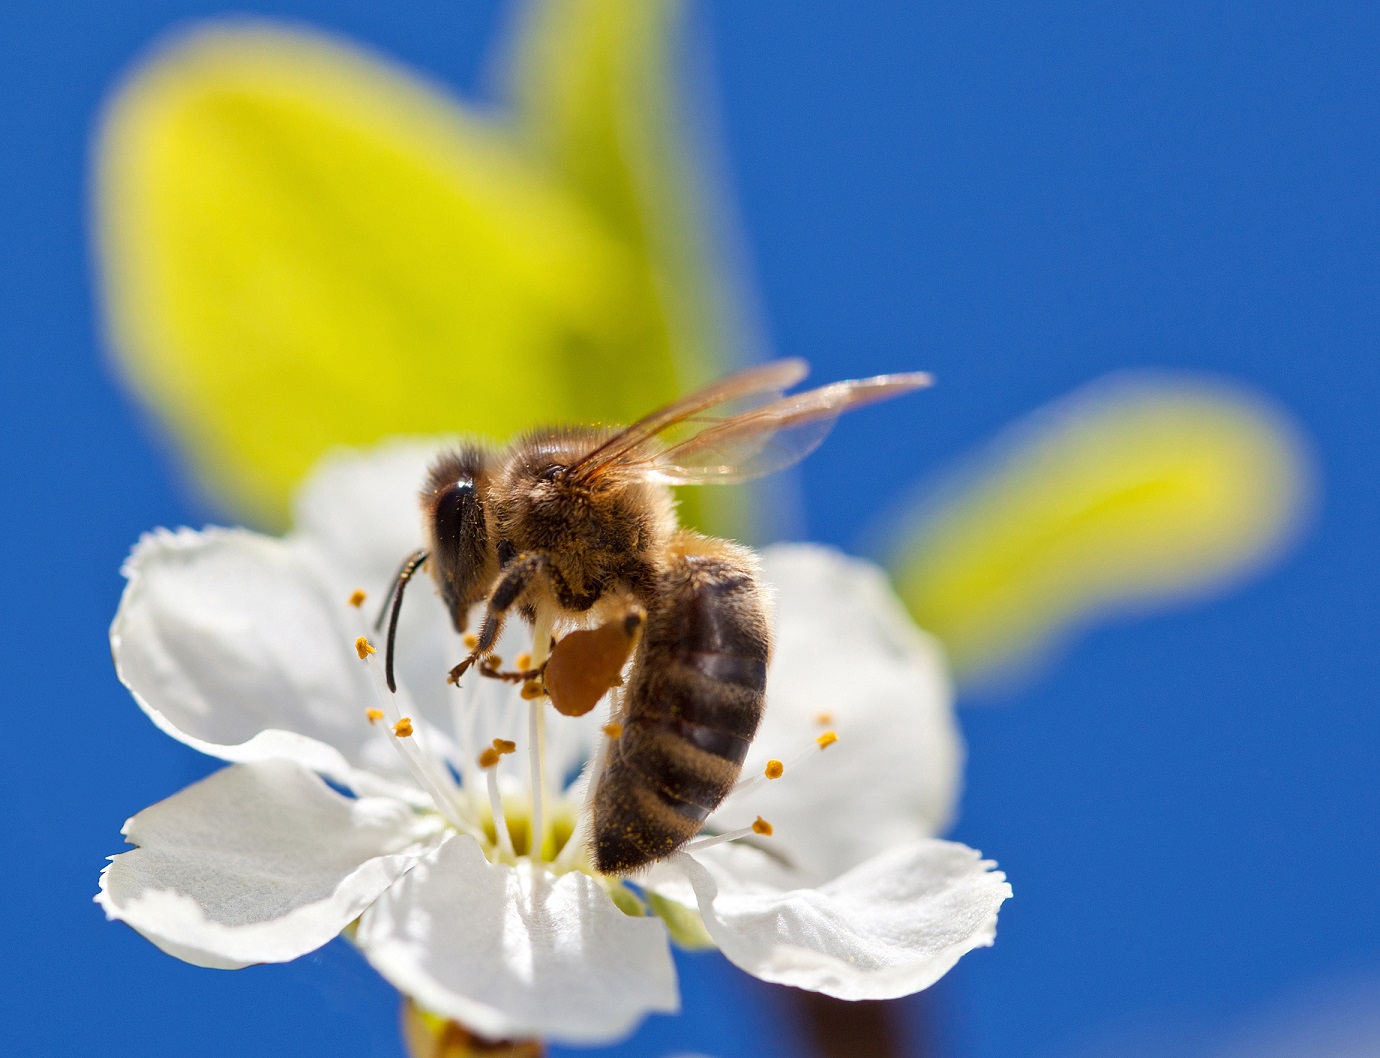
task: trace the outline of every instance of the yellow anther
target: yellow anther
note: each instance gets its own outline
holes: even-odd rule
[[[827,712],[822,712],[816,715],[815,720],[816,723],[822,726],[830,726],[833,722],[833,715]]]
[[[501,754],[495,749],[491,747],[485,749],[479,756],[477,760],[479,766],[483,769],[488,769],[493,767],[499,762]]]
[[[822,751],[839,740],[835,731],[829,730],[820,734],[816,739],[817,744]]]
[[[495,738],[492,743],[492,747],[499,755],[513,753],[516,749],[516,742],[499,738]]]
[[[473,651],[478,646],[478,639],[473,633],[466,633],[463,638],[463,642],[466,649]]]
[[[522,698],[526,700],[532,700],[543,696],[545,692],[539,680],[527,680],[523,685],[520,693]]]
[[[355,589],[350,596],[348,601],[350,605],[356,608],[360,608],[366,600],[367,596],[365,592],[361,589]]]
[[[383,719],[385,714],[382,710],[375,708],[370,708],[366,711],[366,715],[369,722],[372,725]]]
[[[619,738],[623,732],[623,727],[622,723],[612,722],[603,726],[601,730],[610,738],[615,739]]]
[[[404,717],[393,725],[393,732],[398,738],[403,738],[412,736],[414,730],[410,717]]]
[[[532,658],[530,653],[523,652],[517,656],[514,663],[517,671],[524,672],[530,669],[532,665]]]
[[[773,780],[779,778],[784,774],[784,764],[780,760],[772,759],[767,762],[764,772],[766,779]]]
[[[764,836],[771,836],[773,833],[773,827],[759,815],[751,826],[754,833]]]
[[[498,669],[502,664],[502,659],[500,655],[492,654],[481,659],[480,664],[482,668],[492,671]]]
[[[368,641],[366,637],[360,635],[355,642],[355,647],[360,660],[364,660],[369,655],[376,653],[375,649]]]

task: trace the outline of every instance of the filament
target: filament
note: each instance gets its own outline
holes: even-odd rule
[[[837,741],[837,735],[832,731],[827,731],[814,740],[813,744],[801,750],[784,764],[782,774],[790,770],[822,752]],[[751,791],[772,780],[763,772],[759,772],[736,783],[725,799],[732,798]]]
[[[532,831],[529,854],[532,864],[541,864],[544,849],[545,823],[543,811],[545,795],[544,745],[545,726],[544,697],[536,697],[529,701],[529,764],[532,811],[531,827]],[[544,608],[540,608],[533,623],[533,648],[531,652],[533,667],[540,668],[549,657],[552,623],[552,615]]]
[[[759,818],[758,822],[751,825],[720,834],[696,838],[692,840],[683,846],[683,851],[690,852],[699,851],[756,834],[770,834],[770,826],[764,832],[763,828],[764,822]]]
[[[416,741],[416,736],[405,738],[395,736],[390,728],[402,720],[393,693],[387,692],[384,677],[371,651],[365,658],[370,674],[370,685],[379,708],[384,713],[389,727],[382,730],[383,736],[396,750],[410,773],[432,800],[439,811],[457,828],[484,842],[487,838],[468,818],[461,805],[447,789]]]
[[[500,852],[506,859],[515,860],[516,856],[503,808],[498,783],[497,766],[486,769],[488,797]]]

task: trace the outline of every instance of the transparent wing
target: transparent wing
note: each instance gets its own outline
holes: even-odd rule
[[[642,460],[646,477],[669,484],[735,483],[770,474],[795,464],[819,446],[843,412],[931,385],[931,376],[921,373],[906,373],[840,382],[777,400],[743,413],[704,423],[692,436]]]
[[[648,441],[679,426],[695,423],[713,408],[721,413],[703,420],[712,423],[720,422],[742,407],[769,402],[781,396],[782,392],[808,375],[808,365],[801,359],[784,359],[733,373],[649,414],[600,444],[571,469],[573,473],[590,475],[611,464],[639,451]]]

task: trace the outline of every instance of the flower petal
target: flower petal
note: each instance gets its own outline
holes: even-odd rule
[[[804,988],[847,1000],[896,998],[927,988],[947,972],[965,952],[993,943],[998,907],[1012,894],[1004,875],[966,846],[931,838],[888,850],[818,889],[783,890],[760,884],[742,884],[718,863],[701,862],[682,852],[669,865],[684,873],[693,887],[706,928],[727,959],[762,980]],[[754,855],[753,849],[735,849],[738,855]]]
[[[255,963],[289,961],[333,939],[425,852],[424,833],[411,809],[396,801],[375,798],[352,800],[337,794],[311,772],[289,761],[263,761],[224,769],[134,816],[122,831],[135,850],[112,857],[102,874],[97,900],[111,919],[123,920],[163,950],[195,965],[230,969]]]
[[[576,871],[559,877],[488,863],[472,838],[454,837],[435,850],[363,916],[355,939],[375,967],[396,986],[431,1011],[458,1020],[480,1034],[497,1038],[535,1036],[588,1045],[621,1038],[649,1012],[672,1012],[679,1009],[676,982],[665,932],[657,919],[625,916],[592,877]]]
[[[241,531],[212,529],[202,533],[158,531],[143,538],[124,567],[128,583],[110,634],[118,674],[153,721],[171,736],[202,751],[230,761],[289,758],[365,793],[394,793],[412,787],[398,761],[365,717],[374,701],[366,668],[354,655],[353,640],[362,631],[360,613],[330,591],[292,544]],[[396,784],[380,783],[374,776],[392,777]]]
[[[946,669],[939,645],[915,627],[877,566],[820,546],[780,544],[763,551],[763,577],[775,591],[774,655],[769,673],[765,717],[744,766],[744,776],[760,775],[770,757],[789,761],[825,730],[836,730],[839,742],[787,769],[782,777],[728,802],[710,823],[722,831],[744,825],[760,814],[776,828],[772,843],[798,871],[801,885],[833,878],[886,848],[932,835],[947,825],[956,801],[963,753]]]

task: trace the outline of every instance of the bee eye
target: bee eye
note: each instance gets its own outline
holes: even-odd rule
[[[543,481],[549,481],[553,480],[566,470],[565,466],[558,464],[552,464],[541,471],[538,475],[538,480]]]

